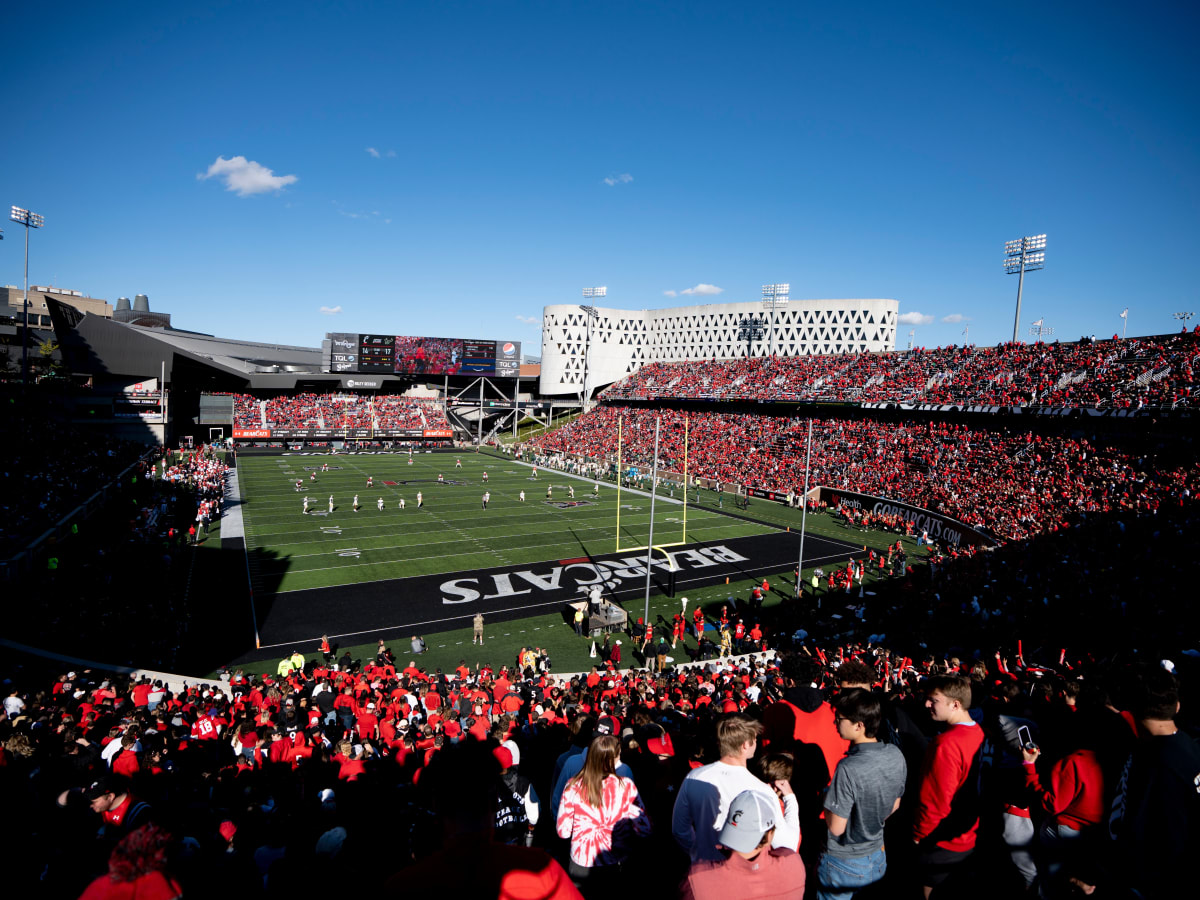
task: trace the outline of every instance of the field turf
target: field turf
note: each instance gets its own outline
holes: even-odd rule
[[[590,498],[592,482],[541,469],[534,481],[531,468],[515,462],[477,454],[419,453],[410,466],[406,455],[240,457],[238,467],[252,582],[256,594],[288,592],[563,559],[613,552],[616,548],[617,492],[614,485],[602,484],[598,501]],[[689,507],[687,524],[688,542],[702,542],[769,533],[770,526]],[[623,547],[645,546],[649,538],[650,497],[623,491],[620,521]],[[683,506],[659,497],[655,512],[655,544],[681,540]],[[578,507],[564,509],[572,485]],[[332,471],[308,476],[327,461]],[[491,492],[487,510],[480,508],[484,491]],[[305,495],[310,498],[309,515],[302,512]],[[553,486],[553,502],[546,502],[547,487]],[[334,513],[327,513],[329,496],[334,498]],[[423,508],[417,509],[417,492],[423,493]],[[297,478],[304,480],[301,492],[294,489]],[[356,494],[361,508],[352,509]],[[439,473],[449,484],[437,483]],[[403,496],[407,508],[397,508]],[[365,487],[369,475],[375,486]]]
[[[392,455],[239,456],[238,464],[249,567],[263,643],[235,660],[246,671],[273,671],[274,661],[295,649],[312,658],[322,631],[358,659],[372,653],[376,638],[384,638],[400,657],[407,657],[409,626],[397,627],[411,606],[432,593],[447,579],[526,568],[546,578],[557,566],[583,560],[613,559],[616,549],[617,489],[602,482],[598,499],[591,498],[592,482],[541,469],[535,481],[529,466],[484,454],[442,452]],[[765,606],[772,607],[794,591],[793,571],[800,512],[761,500],[741,511],[704,490],[699,506],[688,504],[688,547],[719,544],[742,549],[758,564],[680,573],[679,590],[715,616],[728,597],[747,598],[751,587],[767,575],[775,587]],[[422,663],[452,668],[462,659],[507,664],[523,645],[548,647],[558,672],[590,667],[590,639],[576,637],[558,601],[498,611],[486,608],[485,648],[472,647],[469,617],[477,606],[446,607],[445,622],[414,622],[410,631],[425,634],[430,650]],[[806,567],[846,558],[865,543],[883,547],[885,534],[848,533],[825,516],[809,516]],[[646,545],[650,519],[648,494],[621,491],[621,549]],[[660,494],[655,509],[655,545],[680,540],[683,506]],[[610,594],[635,618],[643,614],[645,577],[631,578]],[[650,621],[664,625],[681,601],[653,588],[649,604]],[[308,475],[325,461],[332,469],[311,482]],[[574,485],[576,506],[568,508],[568,485]],[[645,557],[645,550],[619,554],[617,558]],[[492,494],[487,511],[480,507],[484,490]],[[310,515],[302,514],[303,496],[310,497]],[[547,485],[553,485],[553,504],[545,502]],[[423,509],[416,509],[416,492],[424,494]],[[361,509],[352,510],[356,492]],[[331,493],[335,511],[327,513]]]

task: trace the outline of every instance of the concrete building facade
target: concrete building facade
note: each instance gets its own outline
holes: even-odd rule
[[[565,304],[544,307],[540,393],[547,395],[577,395],[583,392],[586,360],[588,394],[635,371],[647,363],[774,356],[830,355],[894,351],[899,303],[893,299],[837,299],[829,300],[796,300],[769,313],[760,302],[725,303],[636,311],[594,307],[597,315],[592,321],[579,305]]]

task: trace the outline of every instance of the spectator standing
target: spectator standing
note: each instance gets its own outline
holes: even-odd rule
[[[743,791],[754,790],[777,809],[782,801],[784,812],[781,823],[777,823],[770,846],[793,849],[799,844],[800,834],[797,803],[790,784],[784,780],[773,785],[780,793],[779,800],[769,785],[758,780],[747,768],[748,761],[754,756],[762,726],[755,720],[741,714],[733,714],[717,722],[717,736],[720,758],[717,762],[692,770],[684,780],[673,810],[672,831],[678,843],[688,852],[693,863],[704,860],[723,862],[724,856],[717,847],[718,831],[725,824],[731,801]]]
[[[798,854],[789,848],[772,848],[777,820],[780,816],[779,803],[768,800],[757,790],[746,790],[737,795],[732,801],[718,837],[718,845],[728,850],[728,856],[720,860],[706,860],[694,863],[680,892],[682,900],[727,900],[736,896],[740,900],[803,900],[805,885],[805,868]]]
[[[967,678],[955,675],[940,675],[925,680],[926,704],[934,721],[947,727],[929,743],[923,764],[920,789],[914,817],[913,838],[920,851],[918,861],[926,898],[960,869],[974,851],[979,821],[978,770],[983,731],[970,716],[971,684]]]
[[[591,893],[597,889],[614,883],[620,864],[627,856],[634,832],[643,836],[649,834],[649,824],[632,778],[616,775],[616,767],[620,758],[620,741],[615,735],[601,734],[592,740],[582,771],[566,785],[557,813],[556,828],[559,836],[570,841],[569,873],[573,879],[586,885]]]
[[[818,900],[850,900],[856,890],[881,881],[886,871],[886,857],[884,847],[884,823],[899,807],[905,784],[907,769],[903,755],[895,745],[878,742],[877,734],[883,717],[882,704],[868,690],[852,689],[839,695],[835,704],[835,720],[840,737],[849,741],[849,751],[837,766],[824,803],[828,832],[826,846],[818,868]]]
[[[1127,762],[1118,785],[1110,819],[1110,831],[1117,843],[1118,859],[1124,870],[1124,880],[1143,898],[1178,896],[1187,861],[1200,845],[1200,750],[1195,741],[1176,727],[1175,718],[1180,711],[1179,686],[1173,674],[1159,667],[1141,678],[1133,711],[1138,727],[1139,741]]]

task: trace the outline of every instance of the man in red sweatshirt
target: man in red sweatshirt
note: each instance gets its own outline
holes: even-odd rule
[[[926,707],[935,721],[947,727],[929,743],[924,760],[917,806],[914,813],[913,838],[919,849],[919,861],[925,897],[954,874],[973,852],[979,823],[978,766],[983,737],[982,730],[970,716],[971,686],[967,678],[953,674],[928,678],[923,684],[926,694]]]

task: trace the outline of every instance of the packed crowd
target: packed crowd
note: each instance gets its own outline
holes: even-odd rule
[[[145,451],[145,446],[60,422],[41,408],[25,408],[21,403],[6,404],[2,419],[5,433],[12,438],[7,446],[0,481],[0,551],[7,559],[41,536],[94,494],[109,485],[118,474],[135,463]]]
[[[449,428],[441,403],[430,400],[387,395],[369,397],[352,394],[324,394],[303,393],[291,396],[278,396],[263,400],[247,395],[234,395],[234,428],[319,429],[339,430],[377,428],[384,430],[426,428]]]
[[[939,405],[1114,408],[1194,406],[1194,383],[1200,360],[1200,336],[1195,332],[1164,337],[1103,341],[1081,340],[1075,344],[1014,343],[988,347],[952,347],[887,353],[832,356],[774,357],[648,364],[605,390],[602,400],[664,400],[683,399],[925,403]]]
[[[455,339],[402,336],[396,338],[395,353],[395,372],[400,373],[435,375],[455,375],[461,370],[463,355],[463,341]]]
[[[1005,541],[1069,527],[1087,516],[1122,510],[1153,516],[1162,506],[1191,502],[1200,486],[1200,467],[1195,460],[1179,465],[1158,464],[1153,456],[1066,436],[1037,434],[1024,429],[982,429],[939,421],[900,423],[871,420],[821,419],[814,422],[810,484],[836,487],[913,504],[985,529]],[[615,461],[620,423],[622,464],[648,471],[652,462],[656,422],[661,415],[659,466],[669,471],[683,471],[686,430],[688,476],[729,485],[747,485],[781,492],[803,493],[808,420],[733,413],[697,413],[604,406],[530,444],[532,453]]]
[[[170,688],[161,682],[68,670],[44,685],[9,684],[0,716],[0,783],[22,826],[7,841],[6,884],[48,897],[280,897],[311,889],[317,871],[353,873],[356,890],[375,896],[406,896],[436,890],[449,896],[533,898],[611,897],[616,890],[700,898],[839,898],[873,884],[896,896],[979,896],[983,884],[1003,893],[1064,897],[1099,888],[1105,896],[1176,897],[1182,861],[1200,836],[1200,809],[1194,790],[1200,759],[1172,662],[1121,667],[1082,655],[1027,660],[1019,649],[971,658],[904,654],[861,642],[809,646],[771,661],[753,658],[656,673],[595,667],[588,674],[556,678],[531,668],[460,665],[453,673],[396,663],[391,652],[345,665],[297,652],[287,673]]]

